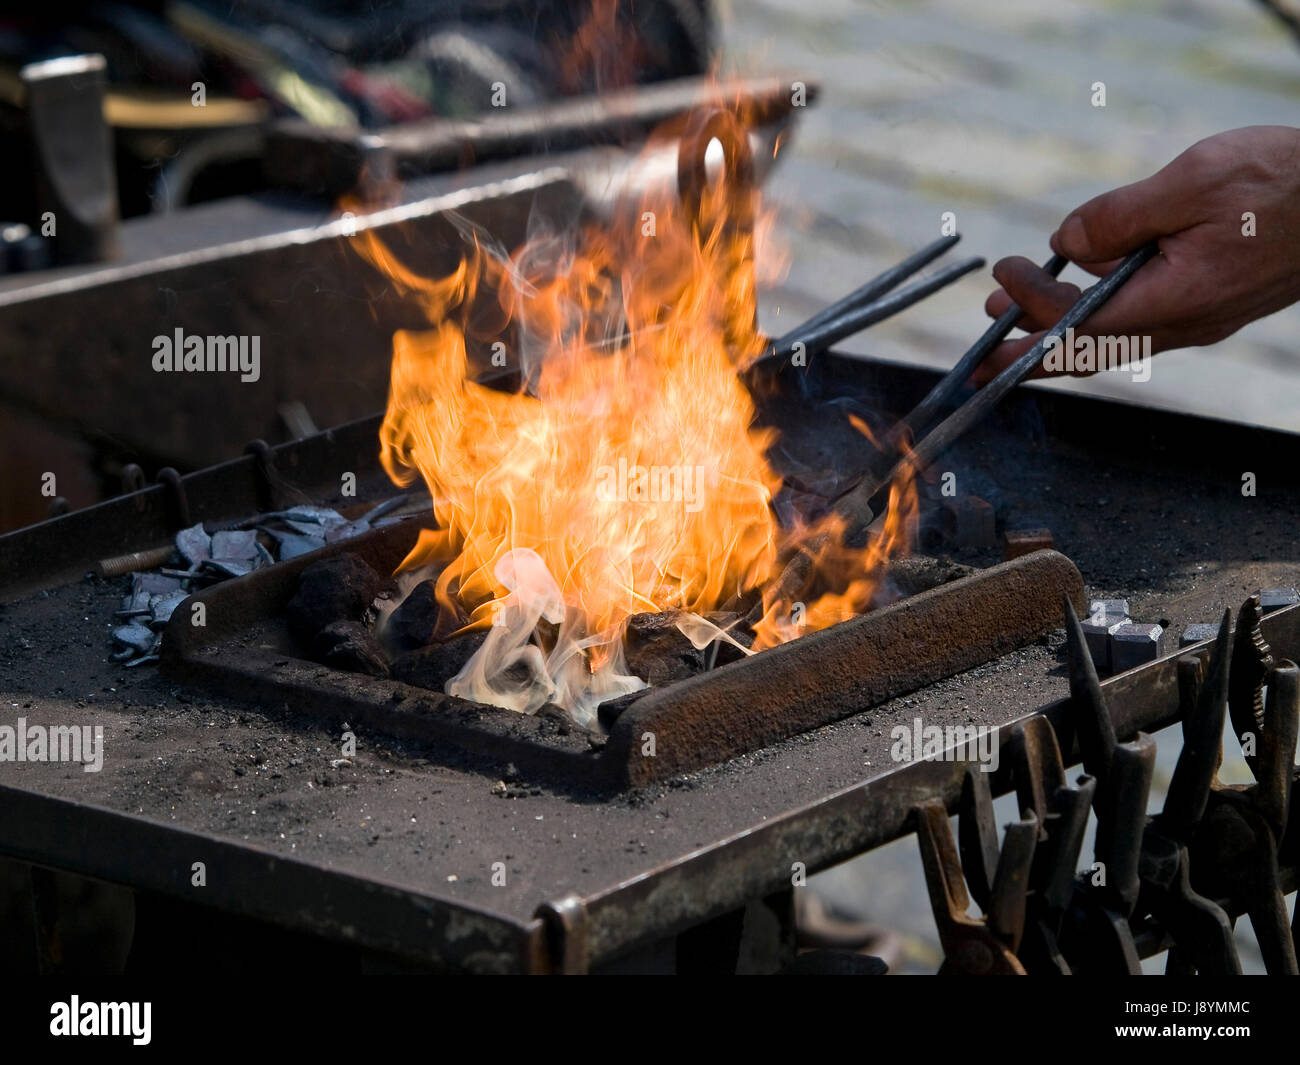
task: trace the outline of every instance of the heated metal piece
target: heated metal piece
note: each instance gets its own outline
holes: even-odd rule
[[[710,234],[721,234],[728,247],[744,248],[744,255],[730,265],[731,275],[726,285],[727,300],[725,328],[725,339],[729,350],[739,352],[756,330],[757,302],[752,298],[755,291],[752,232],[754,223],[755,189],[754,161],[746,130],[736,112],[719,107],[699,110],[690,115],[678,148],[678,193],[687,217],[696,228],[702,243],[711,239]],[[714,141],[721,145],[723,156],[722,182],[727,192],[720,203],[721,217],[707,217],[707,207],[720,205],[706,196],[709,182],[705,155]]]
[[[654,85],[551,102],[538,107],[497,109],[471,120],[451,121],[441,118],[414,121],[384,130],[361,132],[325,129],[297,121],[280,122],[270,131],[265,149],[265,168],[271,180],[283,186],[336,197],[365,185],[375,170],[392,174],[401,179],[539,152],[552,153],[600,144],[624,143],[642,139],[661,125],[701,108],[735,107],[756,125],[780,121],[793,112],[791,81],[776,76],[719,81],[709,78],[685,78]],[[808,104],[819,93],[816,83],[803,78]]]

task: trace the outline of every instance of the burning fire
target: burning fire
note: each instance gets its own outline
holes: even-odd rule
[[[485,643],[446,688],[452,694],[529,713],[552,702],[586,725],[600,702],[646,686],[625,665],[623,637],[629,616],[676,610],[678,627],[698,647],[734,637],[705,615],[714,611],[753,612],[756,651],[867,610],[885,561],[905,549],[905,528],[916,503],[909,483],[894,484],[887,522],[862,550],[844,547],[837,517],[793,530],[780,528],[770,505],[782,481],[765,458],[776,433],[754,426],[754,404],[736,369],[761,352],[765,341],[755,328],[754,225],[765,225],[752,189],[716,181],[704,191],[697,211],[670,200],[639,202],[623,221],[570,234],[542,234],[507,256],[478,234],[455,272],[434,280],[414,275],[367,230],[356,237],[361,252],[399,288],[421,304],[430,328],[394,336],[390,395],[381,433],[381,462],[399,486],[421,477],[431,492],[437,531],[425,531],[399,570],[435,571],[441,639],[467,628],[486,629]],[[523,380],[515,391],[503,391],[472,379],[504,355]],[[483,305],[500,309],[485,331]]]

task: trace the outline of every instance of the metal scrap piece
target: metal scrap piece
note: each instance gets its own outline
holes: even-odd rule
[[[211,539],[201,522],[176,533],[175,542],[177,550],[188,565],[192,568],[196,567],[204,560],[211,557]]]
[[[190,593],[182,590],[168,593],[162,596],[157,596],[152,599],[150,606],[152,618],[151,624],[156,628],[163,628],[170,619],[173,612],[179,604],[189,597]]]
[[[112,635],[114,640],[128,648],[136,654],[147,654],[153,650],[158,640],[158,635],[145,626],[138,624],[131,624],[114,629]]]
[[[211,544],[211,559],[217,562],[240,561],[254,562],[258,556],[256,530],[223,530],[213,534]]]

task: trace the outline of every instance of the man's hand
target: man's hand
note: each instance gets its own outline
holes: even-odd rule
[[[1123,257],[1154,238],[1161,254],[1149,262],[1107,303],[1075,332],[1097,336],[1151,335],[1152,352],[1215,343],[1249,323],[1300,300],[1300,128],[1258,126],[1226,132],[1197,143],[1151,177],[1094,198],[1070,214],[1050,240],[1052,249],[1097,276],[1110,272]],[[973,378],[982,384],[1031,347],[1081,295],[1078,286],[1055,280],[1029,259],[1011,256],[996,263],[993,276],[1003,287],[988,298],[985,310],[995,318],[1015,302],[1025,311],[1020,324],[1030,335],[1002,343],[984,362]],[[1253,213],[1256,236],[1243,235],[1245,212]]]

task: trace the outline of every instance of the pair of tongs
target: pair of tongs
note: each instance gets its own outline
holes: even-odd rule
[[[1037,343],[925,435],[918,438],[964,386],[972,373],[997,345],[1003,341],[1021,318],[1023,311],[1014,303],[999,317],[927,396],[884,437],[881,453],[873,464],[873,471],[836,499],[836,508],[850,520],[850,527],[865,529],[886,505],[889,486],[906,466],[917,472],[926,468],[960,437],[976,425],[1012,390],[1040,366],[1050,345],[1063,340],[1068,330],[1078,326],[1104,304],[1158,251],[1154,241],[1130,255],[1111,273],[1091,287]],[[1068,260],[1056,254],[1043,265],[1047,273],[1057,276]]]

